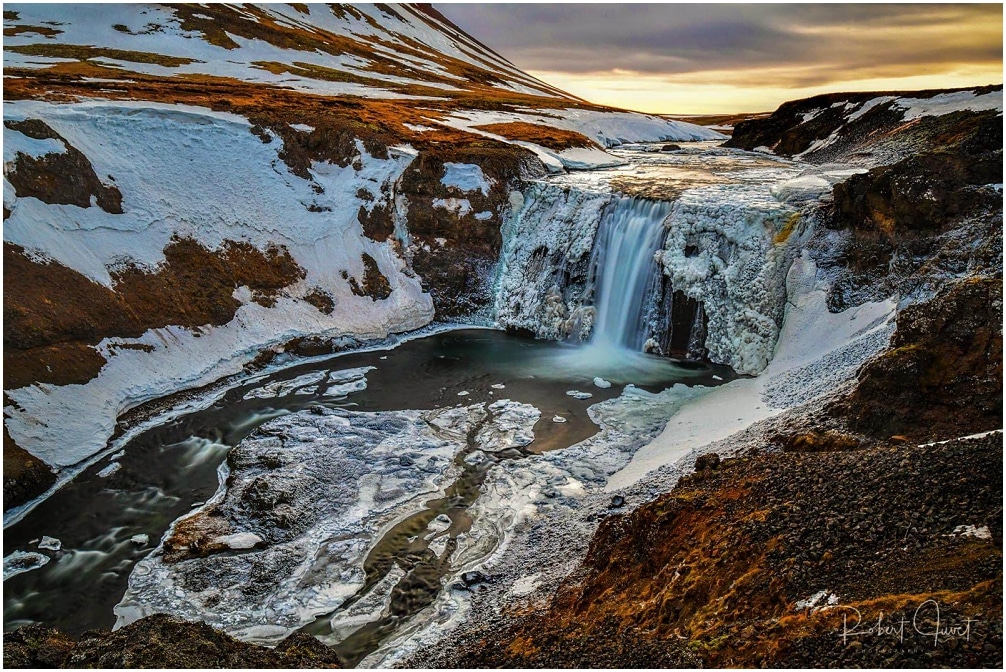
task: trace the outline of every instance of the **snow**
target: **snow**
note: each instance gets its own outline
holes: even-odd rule
[[[245,550],[253,548],[257,545],[262,543],[263,539],[254,533],[244,532],[240,532],[213,538],[212,543],[222,544],[234,550]]]
[[[876,106],[888,103],[897,99],[893,96],[883,96],[871,99],[862,104],[853,112],[846,117],[846,123],[854,121],[862,117]]]
[[[5,166],[13,162],[18,154],[36,158],[55,153],[66,153],[66,147],[64,143],[57,139],[50,138],[44,139],[34,139],[15,130],[4,128],[3,159]]]
[[[305,124],[299,123],[294,124],[290,124],[290,127],[298,131],[308,133],[315,131],[315,127]]]
[[[456,188],[465,193],[479,191],[487,197],[493,181],[487,178],[478,165],[470,164],[452,163],[444,163],[445,173],[441,181],[444,186]]]
[[[407,122],[403,122],[403,126],[412,131],[421,133],[424,132],[437,130],[436,127],[427,126],[419,124],[412,124]]]
[[[955,528],[951,534],[951,536],[973,537],[978,539],[990,541],[992,538],[991,532],[988,526],[982,526],[978,527],[974,525],[960,525]]]
[[[978,433],[947,440],[928,443],[923,444],[919,444],[919,447],[929,447],[948,443],[952,441],[963,440],[978,438],[982,438],[993,434],[1002,433],[1004,429],[998,429],[985,432]]]
[[[97,475],[102,478],[106,478],[110,476],[120,470],[122,464],[114,461],[99,471]]]
[[[110,338],[96,347],[109,361],[96,378],[83,385],[38,385],[8,391],[7,428],[17,444],[56,468],[73,466],[104,449],[119,414],[144,402],[235,374],[261,350],[306,334],[378,338],[424,326],[434,317],[431,299],[388,242],[377,243],[364,237],[355,213],[365,204],[356,194],[364,186],[372,193],[397,180],[414,155],[391,150],[389,159],[374,159],[358,144],[360,171],[322,163],[312,166],[313,181],[325,189],[317,195],[309,181],[290,174],[278,157],[282,142],[263,143],[250,132],[250,121],[239,116],[196,107],[142,102],[86,102],[58,105],[37,101],[17,101],[4,104],[4,119],[41,118],[88,158],[99,176],[112,175],[123,196],[123,214],[112,215],[96,207],[45,204],[33,198],[16,198],[5,180],[5,206],[12,211],[4,226],[4,240],[65,265],[106,286],[112,283],[109,267],[128,259],[143,267],[156,267],[173,236],[191,237],[212,250],[227,240],[245,241],[263,250],[269,244],[284,245],[308,274],[269,309],[251,301],[251,292],[241,289],[234,293],[242,304],[229,324],[200,328],[201,333],[173,326],[150,330],[138,338]],[[384,302],[354,295],[339,271],[363,275],[362,253],[371,254],[393,289]],[[328,316],[298,298],[317,286],[332,294],[336,309]],[[125,343],[152,346],[151,352],[114,347]],[[332,208],[326,212],[308,211],[311,204]],[[228,170],[219,171],[221,157],[227,157]]]
[[[431,205],[435,208],[444,209],[454,214],[460,219],[472,212],[472,207],[468,199],[449,198],[444,199],[440,198],[434,198]]]
[[[826,110],[823,108],[817,108],[810,111],[800,114],[800,123],[803,124],[808,122],[812,120],[824,112]]]
[[[540,574],[536,573],[521,578],[514,582],[510,590],[511,594],[518,598],[529,594],[536,590],[540,582],[539,578]]]
[[[474,215],[475,219],[479,221],[487,221],[493,217],[493,213],[490,211],[482,211]]]
[[[975,112],[993,110],[1003,112],[1003,94],[1002,89],[979,95],[974,91],[964,91],[938,94],[930,98],[915,99],[911,98],[899,98],[895,100],[894,106],[904,110],[903,119],[907,121],[926,116],[942,115],[960,111],[971,111]]]
[[[828,606],[833,606],[838,604],[839,600],[838,596],[827,590],[822,590],[809,597],[802,600],[798,600],[794,605],[796,610],[801,610],[810,609],[815,612],[820,610]]]

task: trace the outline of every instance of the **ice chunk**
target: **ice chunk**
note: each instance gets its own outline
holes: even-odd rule
[[[501,389],[505,389],[506,385],[501,383],[491,384],[491,388],[501,390]]]
[[[97,475],[102,478],[106,478],[117,472],[121,467],[121,463],[117,462],[113,462],[108,465],[99,471]]]
[[[567,422],[566,418],[563,417],[558,415],[554,415],[552,419],[553,423],[563,423]]]
[[[606,389],[611,387],[611,383],[599,377],[595,377],[593,380],[594,385],[599,388]]]
[[[579,400],[585,400],[590,398],[593,396],[592,393],[584,392],[577,390],[570,390],[566,392],[566,395],[575,398]]]
[[[59,551],[61,549],[62,545],[60,540],[49,536],[43,536],[41,540],[38,544],[38,548],[41,550],[47,550],[55,552]]]
[[[428,524],[427,529],[434,534],[440,533],[449,529],[452,523],[449,517],[445,514],[440,514]]]
[[[465,390],[464,390],[457,392],[457,396],[462,396],[460,397],[469,396],[470,392]]]
[[[3,572],[3,580],[5,581],[12,577],[25,572],[40,568],[50,561],[49,556],[34,552],[26,552],[18,550],[4,557]]]
[[[137,534],[130,537],[130,541],[135,544],[142,546],[149,544],[149,535],[145,534]]]

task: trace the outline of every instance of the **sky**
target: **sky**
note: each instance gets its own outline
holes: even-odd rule
[[[1002,4],[968,5],[702,4],[439,4],[434,6],[456,24],[530,74],[592,102],[647,112],[694,114],[771,111],[784,101],[837,91],[915,90],[999,83],[1003,82],[1003,13]]]

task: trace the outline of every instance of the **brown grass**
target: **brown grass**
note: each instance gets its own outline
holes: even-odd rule
[[[476,126],[475,128],[504,137],[510,140],[531,142],[556,151],[560,151],[572,148],[595,148],[599,146],[585,136],[577,132],[524,122],[509,122]]]
[[[263,252],[246,243],[226,242],[219,250],[210,250],[190,239],[175,239],[164,250],[165,262],[153,271],[130,266],[113,273],[114,288],[105,287],[56,262],[43,263],[29,258],[19,246],[4,243],[4,389],[13,389],[37,382],[82,384],[97,375],[106,360],[91,347],[107,337],[138,337],[149,329],[172,325],[194,327],[208,324],[221,325],[231,320],[240,304],[232,295],[236,287],[249,286],[256,301],[268,305],[281,289],[302,278],[304,273],[284,249],[272,248]]]
[[[14,37],[23,34],[34,33],[46,37],[53,37],[64,32],[64,31],[50,27],[44,26],[20,25],[5,28],[3,32],[4,36],[9,37]]]
[[[24,55],[54,58],[74,59],[80,61],[87,61],[92,59],[101,58],[139,63],[160,65],[166,67],[177,67],[200,61],[190,58],[169,56],[155,53],[123,50],[82,45],[76,45],[56,43],[35,43],[26,45],[8,46],[3,50]]]

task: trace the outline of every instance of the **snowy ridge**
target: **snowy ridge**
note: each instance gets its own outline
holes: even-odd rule
[[[109,67],[159,76],[211,75],[329,95],[345,94],[381,98],[408,96],[400,87],[411,85],[453,91],[469,88],[471,81],[457,69],[462,65],[486,72],[500,89],[540,96],[572,99],[567,95],[523,73],[506,60],[440,20],[431,11],[408,5],[303,5],[301,9],[281,4],[226,5],[206,8],[139,5],[9,5],[19,18],[5,20],[5,27],[52,25],[58,32],[41,37],[30,29],[5,38],[5,68],[41,69],[67,60],[58,46],[88,46],[106,50],[93,62]],[[340,71],[350,78],[340,81],[310,68],[314,66]]]

